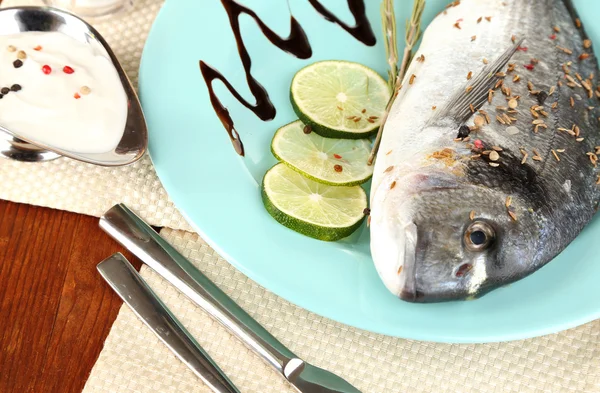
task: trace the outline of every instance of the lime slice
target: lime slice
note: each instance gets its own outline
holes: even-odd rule
[[[300,120],[312,127],[313,131],[324,137],[358,139],[367,137],[377,132],[384,111],[391,94],[386,81],[373,70],[360,64],[343,61],[325,61],[315,63],[300,70],[293,79],[290,93],[293,107]]]
[[[367,199],[366,194],[360,186],[345,187],[330,186],[310,180],[282,163],[276,165],[265,174],[262,187],[262,198],[267,211],[280,223],[289,228],[303,234],[320,240],[333,241],[341,239],[348,236],[358,228],[364,219],[364,210],[367,206]]]
[[[373,166],[368,165],[367,161],[371,150],[371,143],[365,139],[351,140],[345,139],[325,138],[315,133],[304,134],[305,125],[300,121],[296,121],[280,128],[276,133],[271,144],[271,149],[276,158],[302,174],[313,180],[334,186],[349,186],[361,184],[369,180],[373,173]]]

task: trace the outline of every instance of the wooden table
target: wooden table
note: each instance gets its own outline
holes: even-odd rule
[[[34,393],[75,393],[81,391],[100,352],[121,304],[120,299],[114,294],[96,271],[96,264],[119,250],[139,269],[141,263],[99,229],[98,218],[60,211],[0,201],[0,393]]]

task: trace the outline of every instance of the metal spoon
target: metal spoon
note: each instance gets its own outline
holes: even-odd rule
[[[122,254],[117,253],[98,264],[97,268],[99,272],[106,281],[149,329],[183,362],[215,393],[239,393],[239,391],[217,365],[152,290],[141,276],[125,258]]]
[[[103,153],[81,153],[59,149],[48,144],[26,138],[13,131],[0,126],[0,155],[15,160],[30,162],[47,161],[63,156],[69,157],[77,160],[103,166],[119,166],[131,164],[143,156],[147,148],[148,140],[146,122],[136,93],[119,62],[107,43],[93,27],[83,20],[74,15],[64,11],[46,7],[16,7],[0,9],[0,36],[32,31],[49,32],[61,32],[83,43],[95,46],[99,49],[104,49],[117,71],[128,99],[128,107],[127,120],[122,138],[117,147],[111,151]]]

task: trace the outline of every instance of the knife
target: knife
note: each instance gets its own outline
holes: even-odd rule
[[[100,227],[111,236],[184,294],[192,301],[207,312],[255,352],[294,386],[300,393],[362,393],[342,378],[328,371],[315,366],[301,359],[281,343],[212,282],[140,218],[123,204],[118,204],[106,212],[100,219]]]
[[[214,393],[239,393],[239,391],[216,364],[150,288],[144,280],[122,254],[117,253],[98,264],[97,269],[102,276],[112,288],[132,310],[182,362],[184,362]]]

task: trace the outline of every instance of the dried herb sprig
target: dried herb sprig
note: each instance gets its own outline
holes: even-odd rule
[[[413,57],[413,49],[420,38],[422,33],[421,28],[422,15],[426,4],[425,0],[414,0],[411,18],[406,22],[405,41],[406,43],[401,64],[398,69],[398,53],[396,23],[393,0],[383,0],[381,9],[387,59],[390,67],[388,80],[393,92],[384,112],[382,118],[381,124],[372,150],[368,160],[368,164],[372,165],[379,148],[383,131],[391,108],[402,86],[402,81]]]

